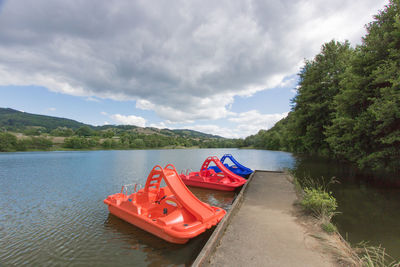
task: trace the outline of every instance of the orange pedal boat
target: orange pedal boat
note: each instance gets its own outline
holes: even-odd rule
[[[132,224],[165,240],[173,243],[184,244],[190,239],[202,233],[218,223],[226,213],[222,208],[213,207],[197,199],[188,189],[179,177],[174,166],[170,164],[163,169],[158,164],[153,168],[147,179],[145,187],[129,195],[124,192],[125,186],[122,187],[121,193],[117,193],[109,196],[103,201],[107,205],[110,213]],[[165,179],[166,187],[160,187],[162,179]]]
[[[207,158],[204,162],[199,172],[191,172],[187,174],[180,174],[181,179],[186,185],[224,191],[232,191],[241,186],[247,182],[247,180],[236,174],[232,172],[224,166],[216,156],[212,156]],[[208,169],[209,165],[213,161],[222,172],[217,173],[212,169]]]

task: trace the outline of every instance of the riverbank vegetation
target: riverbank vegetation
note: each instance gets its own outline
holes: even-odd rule
[[[322,177],[319,179],[313,179],[307,176],[300,178],[293,178],[293,182],[300,199],[300,205],[306,213],[313,215],[316,220],[316,224],[330,236],[323,236],[320,235],[316,236],[325,246],[328,251],[335,256],[340,263],[345,266],[392,267],[400,267],[400,262],[395,260],[386,253],[384,248],[380,246],[372,246],[365,242],[362,242],[353,246],[341,236],[336,227],[331,221],[337,212],[338,203],[329,190],[329,186],[338,181],[333,177],[327,180]],[[295,177],[293,173],[291,174]]]
[[[367,32],[361,45],[352,48],[348,42],[331,41],[323,45],[320,53],[311,60],[307,60],[299,75],[299,83],[296,97],[292,100],[293,106],[292,110],[286,118],[280,121],[268,131],[262,130],[257,134],[246,138],[245,144],[261,148],[273,150],[279,150],[327,156],[356,163],[360,168],[382,169],[396,172],[400,171],[400,14],[400,5],[398,1],[391,0],[387,6],[375,16],[373,21],[366,26]]]

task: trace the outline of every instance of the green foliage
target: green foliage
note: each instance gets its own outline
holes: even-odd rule
[[[130,146],[132,147],[130,148],[136,148],[138,149],[145,148],[146,145],[144,141],[142,140],[144,139],[136,138],[138,139],[134,139]]]
[[[73,136],[75,137],[66,138],[64,141],[64,146],[65,148],[78,149],[84,149],[93,148],[97,146],[98,144],[98,140],[95,138],[89,138],[81,137]]]
[[[69,137],[73,135],[74,133],[75,132],[71,129],[66,127],[58,127],[50,132],[50,135],[54,136]]]
[[[42,150],[47,150],[51,148],[53,144],[52,141],[44,137],[32,137],[30,140],[28,148]]]
[[[119,143],[117,141],[110,138],[109,138],[105,140],[101,143],[101,146],[106,149],[115,149],[119,147]]]
[[[31,136],[37,136],[41,135],[42,132],[44,132],[44,128],[40,127],[31,127],[27,128],[23,133],[26,135]]]
[[[330,217],[334,213],[337,207],[337,203],[335,198],[329,193],[325,191],[321,190],[317,188],[304,188],[304,195],[301,204],[305,210],[312,212],[315,216]]]
[[[400,80],[399,76],[400,70],[400,42],[399,1],[392,1],[388,7],[377,15],[374,21],[369,24],[367,28],[368,33],[364,39],[364,43],[357,50],[351,58],[351,67],[347,68],[341,83],[342,90],[334,99],[336,109],[333,115],[332,125],[328,127],[326,133],[328,142],[336,154],[356,163],[363,168],[369,167],[375,169],[400,170]]]
[[[44,137],[31,137],[24,139],[22,139],[18,140],[17,137],[12,134],[4,132],[0,132],[0,152],[19,151],[25,151],[29,149],[40,150],[46,150],[50,149],[53,145],[52,141]]]
[[[109,129],[105,131],[103,131],[101,132],[101,136],[107,138],[111,138],[115,135],[115,131],[113,129]]]
[[[384,169],[393,172],[400,172],[400,14],[400,2],[392,0],[375,18],[367,27],[367,34],[363,39],[363,44],[352,49],[347,41],[343,43],[332,41],[323,45],[320,53],[311,60],[307,60],[299,75],[299,82],[298,93],[293,100],[293,109],[286,118],[277,123],[274,127],[267,131],[260,131],[257,135],[246,137],[245,144],[261,148],[322,155],[337,158],[355,163],[361,168],[378,169]]]
[[[14,151],[17,143],[17,137],[9,133],[4,132],[0,132],[0,150],[1,152]]]
[[[324,222],[321,224],[321,228],[326,232],[331,234],[332,233],[337,232],[337,227],[333,224],[330,222]]]
[[[329,152],[329,147],[325,140],[324,129],[331,124],[331,114],[334,110],[333,99],[335,95],[339,92],[339,81],[347,66],[349,57],[352,51],[348,42],[343,43],[332,41],[323,45],[321,52],[311,61],[307,61],[300,74],[300,81],[297,95],[293,100],[295,104],[292,114],[292,123],[288,126],[288,130],[293,139],[292,141],[297,152],[319,153],[326,154]]]
[[[50,130],[50,131],[59,127],[66,127],[76,129],[84,125],[84,124],[73,120],[48,116],[32,114],[18,111],[13,109],[7,108],[0,108],[0,126],[4,127],[8,130],[19,130],[23,129],[28,126],[39,126],[44,128]]]
[[[94,131],[87,126],[84,126],[80,127],[80,128],[76,130],[75,134],[79,136],[83,136],[87,137],[93,135],[94,133]]]

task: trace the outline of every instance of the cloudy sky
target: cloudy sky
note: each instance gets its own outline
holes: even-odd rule
[[[113,124],[129,124],[167,128],[187,128],[228,137],[245,137],[271,127],[290,111],[290,100],[296,94],[297,76],[305,58],[309,59],[318,53],[322,44],[333,39],[342,41],[348,39],[353,45],[361,43],[361,38],[365,33],[364,25],[373,20],[372,16],[389,1],[379,0],[292,0],[270,1],[266,0],[222,1],[136,1],[114,0],[105,1],[59,0],[0,0],[0,107],[8,107],[28,112],[69,118],[94,125]]]

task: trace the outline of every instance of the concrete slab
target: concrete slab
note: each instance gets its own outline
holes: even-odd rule
[[[314,238],[307,235],[307,230],[297,222],[294,215],[295,209],[293,205],[297,198],[293,186],[288,180],[285,173],[266,172],[257,171],[252,178],[243,196],[243,201],[239,209],[233,214],[215,251],[210,257],[209,266],[319,266],[336,266],[328,255],[323,254],[319,243]]]

